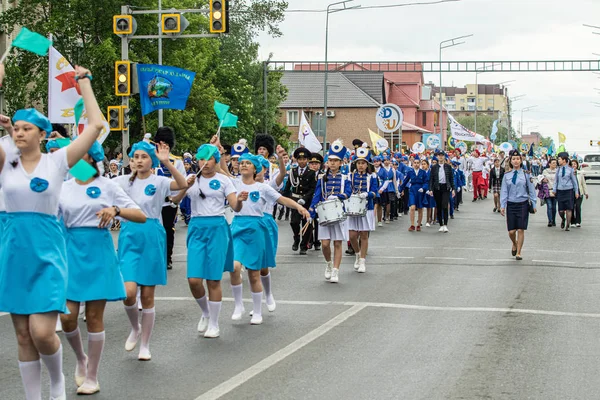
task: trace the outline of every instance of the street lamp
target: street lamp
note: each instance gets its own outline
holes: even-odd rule
[[[529,111],[534,108],[539,107],[536,105],[532,106],[526,107],[522,109],[521,110],[521,116],[520,127],[521,137],[523,134],[523,113],[527,111]]]
[[[480,72],[476,71],[476,75],[475,104],[474,129],[475,133],[477,133],[477,119],[478,103],[479,99],[478,94],[479,96],[478,85],[478,75],[481,73],[487,72],[486,70],[489,68],[493,68],[498,65],[502,65],[499,63],[494,63],[496,64],[487,65],[477,68],[477,70],[482,69],[484,70]]]
[[[323,116],[324,120],[323,127],[323,153],[325,156],[327,149],[326,141],[327,135],[327,96],[328,66],[328,31],[329,15],[336,12],[359,8],[362,7],[359,5],[351,7],[347,7],[346,4],[355,0],[346,0],[343,1],[332,3],[328,5],[326,15],[326,26],[325,49],[325,64],[324,87],[324,107]],[[344,6],[341,8],[331,10],[331,6],[341,5],[340,4]]]
[[[519,95],[507,98],[507,103],[508,123],[508,132],[507,137],[509,141],[510,139],[512,125],[511,127],[511,119],[512,121],[511,114],[511,102],[514,102],[519,100],[525,97],[526,96],[524,93],[523,95]]]
[[[442,41],[439,46],[439,61],[440,75],[439,102],[440,108],[439,115],[438,124],[440,131],[440,135],[443,142],[445,142],[442,132],[443,109],[442,92],[443,94],[442,81],[442,50],[451,47],[466,43],[463,41],[458,43],[458,40],[474,36],[470,34]],[[434,112],[435,110],[435,103],[434,105]],[[435,126],[434,128],[434,134],[435,132]]]

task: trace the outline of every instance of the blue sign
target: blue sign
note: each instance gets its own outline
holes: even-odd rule
[[[441,135],[439,134],[423,134],[422,139],[428,149],[440,149],[442,148],[442,144]]]
[[[173,109],[184,110],[195,78],[195,72],[182,69],[176,67],[145,64],[138,64],[138,77],[142,114],[145,115],[153,111],[160,109]]]

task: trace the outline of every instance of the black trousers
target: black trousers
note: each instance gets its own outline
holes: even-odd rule
[[[454,209],[455,208],[457,211],[459,208],[459,206],[462,202],[462,198],[463,190],[461,187],[461,190],[456,192],[455,205]]]
[[[167,263],[171,263],[174,245],[174,228],[178,207],[173,207],[169,205],[162,208],[162,214],[163,226],[166,232],[167,250]]]
[[[448,225],[448,209],[451,192],[447,190],[447,188],[442,189],[433,191],[434,198],[436,203],[437,217],[438,221],[440,225]]]
[[[389,215],[389,219],[391,219],[396,216],[397,211],[397,201],[395,192],[387,192],[388,202],[390,205]]]
[[[291,226],[294,236],[294,240],[300,237],[301,231],[301,225],[306,224],[307,220],[303,218],[298,211],[292,209],[291,214],[290,226]],[[312,236],[312,223],[306,230],[304,235],[302,236],[300,244],[300,249],[306,250],[308,248],[308,244]]]
[[[583,199],[583,195],[580,195],[580,197],[576,199],[575,198],[573,213],[572,217],[571,224],[575,224],[577,223],[581,224],[581,211]]]
[[[409,192],[409,188],[405,188],[403,192],[404,192],[404,196],[402,197],[403,207],[402,206],[403,212],[406,216],[407,215],[409,210],[409,199],[410,197]]]

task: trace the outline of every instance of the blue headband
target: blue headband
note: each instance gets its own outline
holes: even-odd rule
[[[270,167],[270,163],[264,156],[260,155],[257,156],[260,162],[262,167],[266,169]]]
[[[239,162],[246,160],[251,161],[254,166],[256,170],[256,174],[261,172],[263,168],[261,164],[261,162],[258,156],[253,155],[249,153],[243,153],[239,158]]]
[[[31,108],[27,109],[22,109],[17,111],[13,117],[13,123],[16,123],[18,121],[24,121],[32,124],[36,126],[40,129],[46,132],[46,138],[50,135],[53,129],[51,124],[48,118],[35,109]]]
[[[156,154],[156,150],[155,146],[149,143],[141,141],[133,145],[130,152],[128,156],[131,158],[133,158],[136,151],[140,150],[145,152],[151,157],[152,161],[152,168],[156,168],[161,164]]]
[[[94,141],[94,142],[89,151],[88,150],[88,154],[95,162],[99,162],[104,160],[105,156],[104,150],[101,145],[98,141]]]
[[[46,149],[47,153],[50,153],[52,149],[59,149],[60,147],[59,143],[55,140],[48,140],[46,143]]]
[[[208,160],[213,157],[214,157],[217,164],[220,162],[221,156],[219,150],[216,146],[209,144],[202,144],[197,150],[196,156],[197,160]]]

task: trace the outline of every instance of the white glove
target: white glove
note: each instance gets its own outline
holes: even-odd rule
[[[422,193],[424,191],[423,188],[421,188],[417,190],[419,191],[417,192]]]
[[[461,192],[461,188],[459,187],[457,190],[457,192]]]
[[[431,191],[427,191],[426,194],[430,196],[434,196],[433,195]]]
[[[299,199],[298,202],[298,204],[303,206],[304,204],[305,206],[305,200],[303,199]]]
[[[362,199],[366,199],[368,197],[368,193],[366,192],[361,192],[359,195],[360,198]]]
[[[333,200],[338,199],[338,196],[334,195],[330,195],[327,199],[328,200]]]

